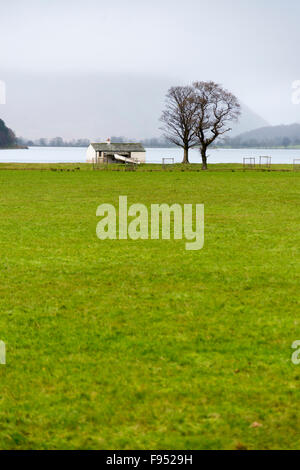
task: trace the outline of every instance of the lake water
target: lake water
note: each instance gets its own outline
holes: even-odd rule
[[[83,163],[86,159],[86,148],[70,147],[31,147],[27,150],[0,150],[0,162],[38,163],[51,163],[68,162]],[[242,163],[244,157],[255,157],[258,163],[260,155],[272,156],[272,163],[279,164],[292,164],[294,159],[300,158],[300,150],[268,149],[212,149],[208,151],[209,158],[207,163]],[[148,148],[146,155],[146,163],[161,163],[163,158],[174,158],[176,163],[182,162],[183,152],[181,148]],[[201,163],[200,155],[198,150],[194,149],[190,151],[189,158],[191,163]]]

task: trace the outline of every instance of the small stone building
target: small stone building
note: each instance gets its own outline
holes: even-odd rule
[[[146,152],[142,144],[138,143],[111,143],[109,138],[106,143],[91,143],[87,150],[87,156],[86,161],[89,163],[113,163],[128,162],[145,163],[146,157]]]

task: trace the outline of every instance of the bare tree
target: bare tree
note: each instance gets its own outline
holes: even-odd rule
[[[193,130],[198,140],[202,159],[202,169],[207,170],[207,149],[218,137],[222,137],[226,133],[232,129],[228,126],[230,121],[237,121],[240,114],[240,105],[236,97],[231,93],[212,81],[208,82],[196,82],[193,84],[194,88],[194,98],[197,110],[197,118],[194,122]]]
[[[166,107],[162,114],[160,120],[163,124],[162,129],[167,140],[184,149],[184,156],[183,163],[189,163],[188,154],[189,149],[197,145],[197,139],[195,133],[195,122],[197,107],[194,91],[191,86],[178,86],[170,88],[166,96]]]

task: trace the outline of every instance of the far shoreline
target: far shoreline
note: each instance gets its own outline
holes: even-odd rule
[[[0,150],[22,150],[27,149],[28,151],[29,147],[27,146],[16,145],[12,146],[2,147],[0,145]]]
[[[279,146],[261,146],[263,147],[257,146],[252,147],[234,146],[212,146],[211,149],[218,150],[300,150],[300,145],[296,146],[291,146],[287,147]],[[31,148],[41,148],[45,149],[49,148],[53,149],[53,148],[57,149],[64,148],[81,148],[85,150],[86,146],[56,146],[46,145],[42,146],[38,145],[26,146],[16,145],[14,146],[0,147],[0,150],[27,150]],[[162,146],[158,147],[156,146],[150,147],[152,146],[148,146],[144,148],[151,149],[167,149],[171,150],[173,149],[177,149],[180,147],[172,146]],[[199,150],[198,147],[194,147],[193,150]]]

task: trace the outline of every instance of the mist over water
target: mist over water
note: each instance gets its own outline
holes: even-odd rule
[[[232,92],[257,115],[257,119],[247,118],[240,128],[240,132],[260,127],[265,122],[273,125],[300,122],[300,106],[295,106],[291,99],[293,82],[300,79],[300,68],[295,49],[300,40],[299,18],[300,14],[300,0],[252,0],[216,0],[210,3],[203,0],[154,0],[150,2],[114,0],[109,2],[102,0],[54,0],[47,2],[40,0],[12,0],[1,3],[0,29],[0,79],[6,83],[6,104],[0,106],[0,115],[19,137],[31,139],[61,137],[65,139],[82,138],[101,140],[113,135],[128,136],[131,140],[159,136],[159,118],[164,105],[164,97],[169,86],[188,84],[196,80],[214,80]]]

